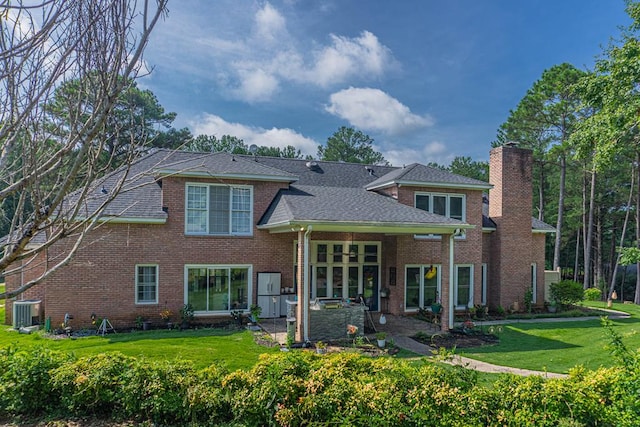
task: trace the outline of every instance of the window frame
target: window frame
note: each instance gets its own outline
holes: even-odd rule
[[[405,276],[403,293],[404,305],[404,312],[417,312],[421,309],[426,309],[430,307],[424,307],[425,293],[425,275],[427,270],[432,267],[435,267],[437,272],[436,279],[436,300],[434,303],[438,301],[441,297],[442,291],[442,264],[406,264],[404,267],[404,272]],[[418,283],[418,307],[409,307],[407,304],[407,297],[408,269],[419,269],[419,275],[420,279]]]
[[[456,219],[466,223],[466,194],[460,193],[425,192],[417,191],[414,194],[414,208],[424,210],[430,213],[439,214],[434,212],[434,198],[438,197],[439,198],[446,197],[445,206],[445,212],[444,216],[448,218]],[[453,218],[451,215],[451,199],[461,199],[461,218]],[[441,239],[441,235],[435,234],[428,234],[424,235],[414,235],[414,239],[432,239],[437,240]],[[423,209],[418,206],[418,197],[428,197],[427,201],[428,209]],[[462,240],[466,239],[466,233],[462,233],[461,235],[455,236],[455,239]]]
[[[455,264],[454,267],[454,305],[456,309],[464,309],[468,308],[473,307],[474,303],[474,264]],[[458,304],[459,286],[459,268],[469,268],[469,297],[466,305],[462,305]]]
[[[231,284],[231,271],[235,269],[247,269],[247,286],[246,293],[247,307],[242,309],[232,308],[229,302],[227,310],[198,310],[194,311],[194,316],[227,315],[235,310],[239,310],[243,312],[248,312],[252,303],[253,279],[253,265],[249,264],[186,264],[184,267],[184,298],[185,304],[189,304],[189,269],[207,269],[207,278],[209,278],[209,271],[214,270],[227,270],[228,284],[228,294],[231,294],[233,288]],[[207,288],[211,285],[211,281],[207,279]],[[207,302],[209,298],[209,290],[207,290]]]
[[[158,304],[159,298],[159,264],[145,263],[147,264],[135,264],[135,280],[134,297],[136,305],[145,305]],[[140,268],[147,268],[152,267],[155,269],[155,300],[139,300],[139,286],[149,286],[147,285],[143,285],[139,280]]]
[[[192,236],[253,236],[254,196],[254,189],[253,185],[220,184],[193,182],[187,182],[185,185],[184,228],[185,235]],[[229,189],[227,232],[212,232],[210,223],[211,219],[211,187],[225,187]],[[206,188],[205,207],[189,207],[189,188]],[[190,225],[193,225],[189,221],[192,216],[189,212],[204,212],[204,227],[205,231],[192,231]],[[239,197],[233,190],[249,190],[249,209],[235,209],[233,205],[238,205],[237,201],[233,198]],[[234,219],[238,218],[238,214],[248,215],[248,232],[236,231],[242,222]]]

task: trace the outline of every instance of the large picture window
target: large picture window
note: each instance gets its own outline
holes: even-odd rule
[[[434,302],[439,302],[441,275],[441,269],[440,265],[411,265],[406,266],[405,287],[405,310],[410,311],[430,307]]]
[[[158,302],[158,265],[136,265],[136,271],[135,300],[136,304],[154,304]]]
[[[252,187],[247,186],[214,185],[196,184],[186,184],[186,199],[185,230],[186,234],[235,235],[252,235]]]
[[[247,310],[250,297],[251,281],[251,268],[247,266],[186,266],[186,283],[185,302],[192,305],[196,313],[210,313],[229,312],[233,310]]]

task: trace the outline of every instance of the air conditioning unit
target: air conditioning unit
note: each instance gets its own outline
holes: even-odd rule
[[[22,300],[13,302],[13,328],[18,329],[22,327],[28,327],[40,324],[41,310],[41,300]]]

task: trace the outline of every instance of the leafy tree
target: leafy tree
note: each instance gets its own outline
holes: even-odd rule
[[[240,139],[234,136],[224,135],[219,139],[214,135],[199,135],[195,138],[186,144],[184,149],[188,151],[207,152],[225,152],[233,154],[249,154],[249,150],[246,144]]]
[[[160,104],[156,96],[149,90],[142,90],[137,87],[137,83],[131,78],[121,77],[123,90],[116,99],[109,113],[105,118],[105,122],[96,137],[104,146],[105,154],[103,162],[109,164],[113,168],[118,167],[132,147],[149,146],[153,145],[153,140],[161,134],[163,129],[169,130],[177,113],[167,113]],[[65,82],[56,89],[52,100],[44,106],[49,114],[47,119],[54,132],[58,132],[57,138],[64,138],[78,129],[74,129],[104,101],[99,93],[85,92],[86,87],[95,83],[77,79]],[[81,100],[84,110],[81,116],[75,116],[74,106]],[[101,75],[93,73],[82,78],[88,80],[100,79]],[[172,135],[165,135],[165,140]]]
[[[240,154],[245,155],[254,154],[260,156],[290,158],[302,158],[301,152],[294,147],[289,145],[282,149],[278,147],[271,147],[263,146],[255,147],[253,154],[251,148],[246,145],[243,140],[234,136],[224,135],[219,139],[214,135],[199,135],[184,146],[185,151],[212,152],[225,152],[233,154]]]
[[[87,234],[95,225],[106,204],[117,194],[122,183],[115,187],[98,208],[89,212],[82,209],[95,191],[95,180],[109,165],[102,161],[105,152],[120,153],[120,161],[124,163],[132,161],[141,145],[138,140],[127,139],[125,152],[119,152],[121,140],[115,134],[108,140],[106,131],[117,114],[119,102],[127,97],[141,64],[143,51],[156,24],[166,11],[166,0],[146,1],[143,8],[134,2],[107,0],[80,2],[57,0],[36,2],[16,1],[4,2],[0,27],[0,153],[0,206],[14,210],[7,234],[0,244],[0,272],[19,275],[22,268],[33,268],[37,256],[61,239],[67,239],[69,250],[60,258],[48,260],[45,268],[40,264],[41,275],[13,290],[0,294],[0,298],[15,297],[45,278],[52,272],[69,262]],[[64,102],[60,100],[59,120],[52,120],[56,95],[71,87]],[[68,198],[72,191],[75,195],[74,200]]]
[[[256,151],[256,155],[269,157],[273,157],[292,158],[299,159],[303,158],[300,150],[290,145],[289,145],[282,149],[278,147],[270,147],[262,146],[258,147]]]
[[[452,161],[447,169],[451,172],[460,175],[488,182],[489,178],[489,166],[487,161],[474,161],[471,157],[457,156]]]
[[[640,162],[640,131],[638,130],[640,105],[640,2],[626,1],[626,11],[633,21],[631,25],[623,30],[620,41],[612,41],[604,51],[602,56],[596,63],[594,72],[582,79],[577,89],[585,101],[585,105],[594,110],[594,114],[582,122],[573,138],[578,148],[578,154],[583,158],[592,158],[595,171],[602,172],[619,167],[619,162],[626,157],[628,162]],[[636,246],[640,248],[640,168],[635,168],[636,178]],[[635,303],[640,304],[640,274],[636,282]],[[611,297],[612,287],[609,293]]]
[[[333,135],[329,137],[325,146],[322,145],[318,147],[318,157],[320,160],[333,161],[341,161],[353,163],[360,163],[376,165],[388,165],[382,154],[374,150],[373,145],[374,140],[367,135],[350,127],[342,126]]]
[[[544,221],[546,206],[547,171],[550,164],[560,169],[557,207],[555,246],[553,260],[553,269],[559,268],[560,262],[560,252],[564,222],[567,162],[572,153],[569,138],[576,125],[585,115],[580,98],[571,88],[586,74],[567,63],[563,63],[544,71],[540,79],[531,87],[507,120],[500,127],[496,144],[500,144],[510,141],[515,141],[533,150],[537,173],[538,203],[538,218]]]
[[[150,142],[153,147],[171,149],[181,149],[193,139],[193,136],[188,128],[176,129],[172,127],[166,131],[159,132]]]

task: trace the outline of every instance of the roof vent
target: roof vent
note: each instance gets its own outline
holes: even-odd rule
[[[306,163],[306,167],[311,170],[317,170],[319,169],[319,165],[318,162],[314,161],[309,161],[307,162]]]

